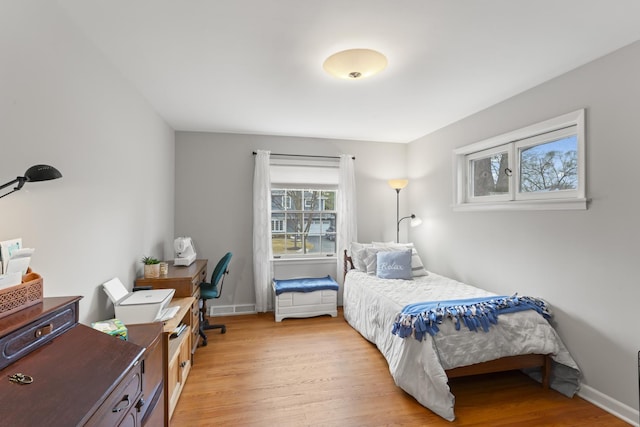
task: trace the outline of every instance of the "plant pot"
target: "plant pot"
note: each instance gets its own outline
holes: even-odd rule
[[[150,265],[145,264],[144,267],[144,278],[158,278],[160,275],[160,265],[158,264],[148,264]]]

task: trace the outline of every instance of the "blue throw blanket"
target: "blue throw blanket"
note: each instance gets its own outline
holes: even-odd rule
[[[510,297],[506,296],[496,296],[455,300],[422,302],[407,305],[397,316],[393,326],[392,333],[402,338],[412,335],[421,342],[427,333],[433,336],[439,332],[438,324],[441,324],[443,320],[449,318],[455,323],[455,329],[459,331],[461,322],[470,330],[475,331],[482,329],[486,333],[492,325],[497,323],[498,315],[506,313],[528,310],[535,310],[547,319],[552,316],[545,302],[539,299],[531,297],[520,297],[516,295]]]
[[[311,292],[319,290],[338,290],[339,286],[336,281],[332,279],[330,275],[320,278],[306,278],[288,279],[282,280],[274,279],[275,289],[276,295],[286,292]]]

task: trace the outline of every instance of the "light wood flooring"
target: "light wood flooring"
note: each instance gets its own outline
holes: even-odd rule
[[[628,426],[624,422],[576,396],[570,399],[552,390],[543,390],[540,385],[519,372],[513,372],[455,379],[450,381],[451,390],[456,397],[456,421],[449,422],[432,413],[395,385],[385,360],[378,350],[349,326],[340,313],[336,319],[327,316],[305,319],[286,319],[280,323],[274,322],[273,313],[212,318],[212,323],[226,323],[227,333],[222,335],[219,330],[208,330],[209,344],[205,347],[199,347],[194,357],[194,363],[171,421],[173,427],[211,426],[516,426]]]

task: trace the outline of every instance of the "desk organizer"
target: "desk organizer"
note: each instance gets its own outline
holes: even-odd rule
[[[42,302],[43,298],[43,279],[39,274],[35,273],[28,269],[27,274],[23,276],[21,284],[13,286],[0,290],[0,319],[23,309]]]

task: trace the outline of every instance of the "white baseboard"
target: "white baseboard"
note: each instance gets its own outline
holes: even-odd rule
[[[582,398],[630,424],[637,427],[639,426],[639,411],[610,397],[587,385],[582,385],[577,395]]]
[[[208,315],[211,317],[220,316],[234,315],[247,314],[252,314],[256,313],[255,304],[238,304],[240,305],[220,306],[210,306]]]

